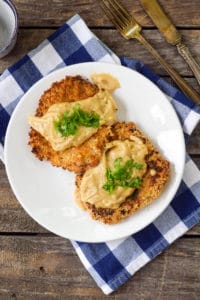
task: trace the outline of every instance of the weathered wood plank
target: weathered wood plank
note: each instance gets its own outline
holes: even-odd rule
[[[129,41],[125,40],[116,30],[110,29],[94,29],[93,32],[104,42],[112,49],[114,49],[117,55],[122,56],[133,57],[142,61],[148,65],[153,70],[159,74],[163,75],[167,75],[165,71],[156,61],[148,51],[140,43],[135,40]],[[55,31],[52,29],[20,29],[19,31],[17,43],[13,51],[7,56],[1,60],[0,69],[1,74],[7,67],[15,62],[24,55],[28,52],[36,47],[46,38]],[[191,71],[188,66],[182,58],[177,52],[175,47],[167,44],[166,43],[161,35],[155,30],[144,30],[144,34],[147,38],[152,44],[159,52],[181,75],[186,76],[191,76],[193,75]],[[183,35],[185,39],[186,43],[196,57],[200,57],[200,29],[196,30],[182,30]]]
[[[110,26],[111,24],[101,9],[97,1],[78,1],[74,0],[70,1],[58,0],[34,1],[18,0],[14,0],[19,14],[20,26],[58,26],[63,23],[76,13],[78,13],[82,16],[89,26]],[[163,6],[176,25],[184,27],[191,26],[200,26],[199,12],[200,10],[200,4],[199,0],[189,1],[191,0],[169,0],[171,1],[160,0],[160,2]],[[143,26],[154,26],[150,19],[144,11],[139,2],[140,1],[122,0],[121,1],[124,5]]]
[[[0,255],[0,264],[1,268],[0,275],[0,299],[7,299],[14,298],[21,299],[73,299],[106,299],[106,298],[82,265],[69,241],[58,237],[13,237],[1,236],[0,239],[1,250]],[[128,282],[122,286],[119,290],[109,297],[109,299],[134,299],[138,300],[145,299],[200,299],[200,287],[199,283],[200,279],[199,265],[200,261],[200,240],[195,238],[188,238],[186,239],[181,239],[174,244],[162,254],[135,274]]]
[[[142,61],[155,71],[157,73],[163,75],[167,75],[166,71],[163,68],[155,59],[144,47],[144,46],[135,40],[126,40],[115,30],[108,30],[104,31],[99,29],[100,30],[95,30],[95,34],[112,49],[115,49],[115,53],[119,56],[133,57]],[[166,59],[167,62],[176,69],[179,74],[186,76],[193,75],[186,63],[183,59],[177,52],[176,47],[167,44],[164,39],[157,30],[144,30],[143,32],[148,41],[154,46],[162,57]],[[196,57],[200,57],[200,30],[181,30],[183,36],[186,43]]]
[[[5,169],[2,163],[0,161],[0,232],[6,232],[10,233],[14,232],[31,233],[48,233],[48,231],[35,222],[24,210],[19,203],[15,197],[11,189],[5,173]],[[200,235],[200,223],[193,228],[187,232],[187,235]],[[195,161],[200,168],[200,158],[196,158]]]

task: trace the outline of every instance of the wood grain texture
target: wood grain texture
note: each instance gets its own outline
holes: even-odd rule
[[[17,236],[13,237],[7,236],[0,236],[0,263],[1,267],[0,280],[0,299],[9,299],[14,298],[22,300],[33,299],[45,299],[49,300],[54,299],[88,299],[107,299],[96,285],[88,273],[83,267],[70,242],[64,239],[57,237],[48,237],[48,238],[36,236],[28,237]],[[168,299],[173,300],[180,299],[191,300],[200,298],[200,273],[199,269],[200,257],[200,253],[199,240],[191,238],[184,239],[182,238],[160,255],[153,261],[144,267],[139,271],[125,284],[116,292],[109,296],[109,299],[117,299],[122,300],[133,299],[137,300],[146,299]]]
[[[166,71],[163,68],[155,59],[145,48],[145,47],[135,40],[126,40],[115,30],[110,30],[104,31],[100,30],[95,30],[95,34],[112,49],[115,49],[115,53],[119,56],[123,56],[130,57],[141,60],[150,67],[154,71],[158,74],[163,75],[167,75]],[[192,76],[192,73],[186,63],[183,59],[177,52],[176,48],[166,43],[164,39],[156,29],[154,30],[143,30],[143,33],[146,38],[159,53],[173,68],[177,70],[178,73],[184,76]],[[200,30],[180,30],[184,38],[185,42],[191,50],[194,56],[200,57]]]
[[[13,0],[16,6],[19,14],[20,26],[59,26],[75,14],[79,13],[82,16],[89,26],[111,26],[111,24],[99,6],[98,0],[80,1],[73,0],[69,1],[61,0],[50,0],[40,1],[34,0],[30,1],[22,0]],[[170,1],[160,0],[160,2],[164,7],[166,12],[172,19],[176,26],[187,27],[196,27],[200,26],[199,12],[200,10],[200,4],[199,0],[168,0]],[[121,3],[132,13],[136,20],[146,27],[150,27],[154,26],[150,19],[145,12],[140,4],[139,0],[121,0]]]
[[[12,191],[7,178],[4,165],[0,161],[0,232],[7,233],[48,233],[48,231],[35,222],[24,210],[19,203],[15,197]],[[191,235],[196,236],[200,235],[200,223],[193,228],[187,232],[187,235]],[[200,168],[200,158],[196,158],[194,160],[197,164]]]
[[[168,75],[165,71],[141,44],[135,40],[125,40],[115,29],[93,29],[93,32],[118,55],[139,59],[145,63],[157,73],[161,75]],[[54,29],[20,29],[19,31],[17,43],[13,51],[7,56],[1,60],[0,67],[0,74],[6,68],[18,60],[24,55],[39,45],[47,37],[54,32]],[[167,61],[183,76],[192,76],[192,73],[188,66],[181,56],[177,52],[176,47],[166,44],[163,37],[159,34],[157,30],[144,30],[144,35]],[[193,30],[181,30],[187,45],[195,57],[200,57],[200,29]],[[200,91],[199,86],[198,89]]]

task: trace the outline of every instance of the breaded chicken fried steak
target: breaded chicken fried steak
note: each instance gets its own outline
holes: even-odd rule
[[[99,162],[107,137],[109,129],[109,125],[112,125],[116,120],[116,114],[117,108],[114,100],[108,90],[104,88],[104,84],[111,91],[118,87],[118,83],[115,78],[107,77],[104,73],[104,83],[100,84],[101,76],[94,75],[94,80],[98,81],[98,86],[79,76],[68,76],[59,82],[54,83],[49,90],[45,91],[39,101],[35,116],[29,116],[29,122],[31,129],[29,135],[29,144],[36,157],[41,160],[47,160],[51,162],[53,166],[61,167],[70,171],[77,173],[83,172],[88,168],[95,165]],[[88,138],[93,136],[92,141]]]
[[[88,211],[91,217],[106,224],[114,224],[133,214],[137,210],[149,204],[160,195],[170,175],[170,166],[168,161],[158,152],[149,139],[133,122],[117,122],[116,116],[117,106],[112,94],[115,89],[119,87],[119,81],[108,74],[92,74],[93,83],[79,76],[67,76],[62,80],[53,84],[41,97],[35,115],[28,118],[31,129],[29,135],[29,144],[35,156],[41,160],[48,160],[53,165],[76,173],[75,200],[79,207]]]
[[[149,204],[154,200],[159,197],[170,175],[170,166],[168,161],[163,158],[145,135],[138,129],[134,123],[119,122],[111,126],[108,138],[109,142],[106,145],[100,163],[96,166],[89,169],[85,172],[76,176],[76,189],[75,194],[78,204],[88,211],[92,218],[107,224],[114,224],[131,215],[137,210],[144,207]]]

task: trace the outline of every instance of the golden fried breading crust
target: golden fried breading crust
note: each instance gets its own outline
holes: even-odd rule
[[[64,168],[77,173],[84,172],[88,168],[95,165],[99,162],[105,143],[109,134],[110,128],[105,126],[99,129],[98,133],[93,136],[92,140],[87,141],[78,147],[74,147],[61,151],[56,151],[51,147],[50,143],[35,130],[31,128],[29,135],[29,144],[37,158],[41,160],[48,160],[55,166]],[[66,78],[53,84],[49,90],[45,91],[40,100],[35,115],[39,117],[43,116],[51,105],[62,102],[68,102],[79,101],[95,95],[98,91],[98,87],[87,80],[79,76],[67,76]]]
[[[170,173],[170,169],[169,162],[162,157],[151,143],[149,139],[140,131],[136,128],[135,124],[131,122],[127,123],[122,122],[121,124],[119,122],[111,127],[112,134],[110,134],[110,140],[118,139],[119,140],[129,139],[131,135],[141,138],[147,146],[148,150],[148,154],[146,157],[147,168],[147,172],[143,179],[142,187],[134,193],[116,209],[104,208],[97,208],[93,205],[89,203],[82,203],[84,207],[89,213],[92,218],[100,221],[106,224],[114,224],[131,215],[137,210],[149,204],[160,195],[169,177]],[[79,189],[82,177],[80,174],[76,176],[76,194],[80,199]]]
[[[87,80],[78,75],[79,76],[67,76],[62,80],[58,82],[53,83],[51,87],[46,91],[44,93],[41,97],[39,101],[39,104],[35,115],[39,117],[42,116],[47,112],[48,108],[54,104],[62,102],[70,102],[79,101],[95,95],[98,91],[98,87]]]

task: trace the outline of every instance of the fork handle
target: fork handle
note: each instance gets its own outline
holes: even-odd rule
[[[200,84],[200,66],[196,60],[194,58],[187,46],[186,46],[181,42],[175,45],[177,46],[178,51],[182,56],[188,64],[193,72],[199,84]]]
[[[157,60],[164,68],[174,81],[177,85],[184,93],[186,95],[197,104],[200,105],[200,96],[194,89],[190,87],[184,79],[167,63],[160,55],[155,48],[153,48],[151,44],[145,39],[143,35],[139,34],[136,36],[134,36],[137,40],[141,42],[146,48]]]

